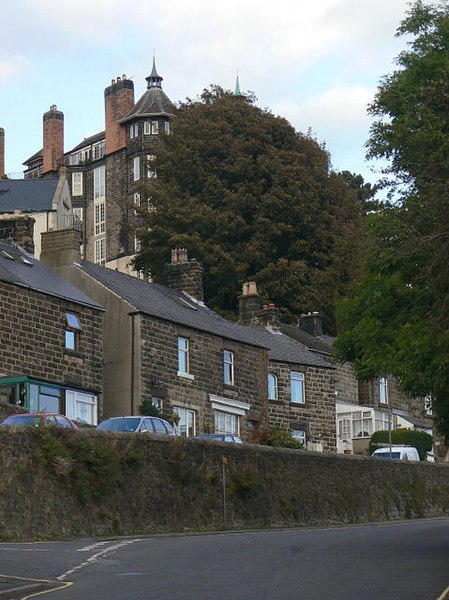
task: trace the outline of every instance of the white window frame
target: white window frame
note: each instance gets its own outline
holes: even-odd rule
[[[151,123],[151,135],[158,135],[159,133],[159,121],[156,120],[152,120]]]
[[[99,202],[94,202],[94,235],[96,236],[101,235],[105,233],[106,225],[106,209],[105,201]]]
[[[140,180],[140,157],[138,156],[139,157],[134,157],[133,164],[133,177],[134,181]]]
[[[106,259],[106,241],[105,237],[94,240],[94,263],[105,267]]]
[[[304,373],[296,371],[290,371],[290,382],[291,402],[297,404],[305,404],[305,378]]]
[[[179,415],[179,421],[174,425],[174,429],[177,435],[185,437],[192,437],[196,435],[196,411],[192,409],[184,407],[174,406],[173,409],[175,413]]]
[[[164,123],[164,133],[167,135],[171,134],[170,133],[170,123],[167,119]]]
[[[223,350],[223,369],[224,385],[234,385],[234,352],[227,350]]]
[[[98,419],[98,404],[96,395],[73,390],[66,390],[65,394],[66,410],[66,416],[72,420],[85,422],[91,425],[97,425]]]
[[[370,438],[373,433],[373,415],[371,410],[361,410],[359,411],[354,411],[352,414],[352,429],[353,427],[352,435],[353,439]]]
[[[78,218],[81,222],[83,222],[84,214],[84,209],[81,207],[75,207],[71,210],[73,210],[73,215]]]
[[[307,440],[307,438],[306,431],[301,429],[292,429],[290,433],[291,433],[292,438],[298,441],[302,444],[303,448],[306,448]]]
[[[153,166],[152,163],[155,159],[155,155],[148,155],[146,156],[147,162],[147,178],[156,178],[157,176],[156,171]]]
[[[145,121],[144,124],[144,135],[150,135],[151,133],[151,122],[149,121]]]
[[[278,380],[277,376],[273,373],[269,372],[271,373],[268,373],[268,399],[271,400],[277,400],[278,398]]]
[[[216,410],[214,412],[214,433],[219,434],[235,435],[238,436],[240,435],[240,417],[238,414]]]
[[[178,336],[178,375],[183,375],[190,374],[189,370],[190,368],[189,361],[190,363],[190,348],[189,339],[184,337]]]
[[[426,416],[431,416],[433,415],[432,408],[432,395],[428,395],[424,397],[423,402],[423,409]]]
[[[79,171],[77,172],[72,172],[72,196],[82,196],[83,194],[83,172]]]
[[[101,200],[105,198],[105,166],[103,165],[94,169],[94,200]]]
[[[129,126],[129,139],[133,139],[139,136],[139,127],[138,123],[134,123]]]
[[[389,403],[389,398],[388,381],[387,377],[383,376],[379,378],[379,404],[386,405],[390,404]]]

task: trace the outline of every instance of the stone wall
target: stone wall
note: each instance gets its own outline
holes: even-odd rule
[[[151,435],[107,434],[93,430],[69,431],[35,430],[18,432],[0,428],[0,471],[2,475],[0,502],[0,539],[43,539],[108,535],[139,535],[168,532],[210,531],[223,529],[223,457],[228,458],[225,468],[227,509],[226,518],[229,529],[266,528],[336,525],[402,519],[445,516],[449,515],[449,466],[440,464],[412,463],[254,446],[225,444],[178,438],[159,438]]]

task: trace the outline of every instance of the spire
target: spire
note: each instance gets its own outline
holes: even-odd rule
[[[151,73],[147,78],[146,76],[147,86],[148,89],[156,87],[158,88],[162,88],[162,87],[161,83],[163,79],[157,72],[155,60],[155,56],[153,56],[153,64]]]
[[[234,94],[236,96],[242,96],[242,94],[240,90],[239,81],[239,76],[237,71],[236,82]]]

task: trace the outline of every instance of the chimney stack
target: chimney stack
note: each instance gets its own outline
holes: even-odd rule
[[[3,179],[5,175],[5,133],[3,128],[0,128],[0,179]]]
[[[310,335],[314,337],[321,337],[323,334],[322,318],[319,312],[314,311],[307,314],[302,314],[299,319],[299,327],[304,331]]]
[[[171,251],[171,264],[166,264],[164,269],[167,282],[167,287],[180,291],[184,291],[191,296],[202,302],[204,298],[203,291],[203,266],[195,259],[188,259],[187,250],[183,248],[178,248]]]
[[[239,297],[239,322],[246,324],[254,324],[261,308],[261,300],[259,295],[258,295],[256,282],[248,282],[243,284],[242,289],[242,293]]]
[[[80,247],[81,236],[79,231],[74,229],[65,229],[43,232],[41,235],[41,250],[40,259],[46,266],[54,268],[67,266],[77,262],[81,262]]]
[[[48,111],[43,116],[43,173],[49,173],[57,170],[57,162],[63,157],[64,151],[64,116],[62,112],[57,109],[56,105],[52,105]]]
[[[280,328],[280,310],[272,303],[268,303],[270,304],[263,305],[261,310],[258,315],[258,320],[261,325],[266,326],[270,326],[274,328]]]
[[[34,229],[35,219],[31,217],[18,213],[16,214],[5,214],[0,216],[0,239],[7,240],[11,240],[17,244],[27,252],[34,255]]]
[[[119,123],[119,120],[123,118],[130,112],[134,105],[134,85],[132,81],[126,78],[126,74],[121,77],[119,75],[116,80],[113,79],[110,86],[106,88],[104,93],[105,99],[105,123],[106,153],[107,155],[127,146],[127,128]]]

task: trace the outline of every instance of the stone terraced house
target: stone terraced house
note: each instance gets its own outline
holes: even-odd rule
[[[0,401],[22,407],[30,412],[41,411],[62,413],[74,419],[96,425],[103,384],[102,335],[103,307],[18,246],[14,242],[0,241]]]

